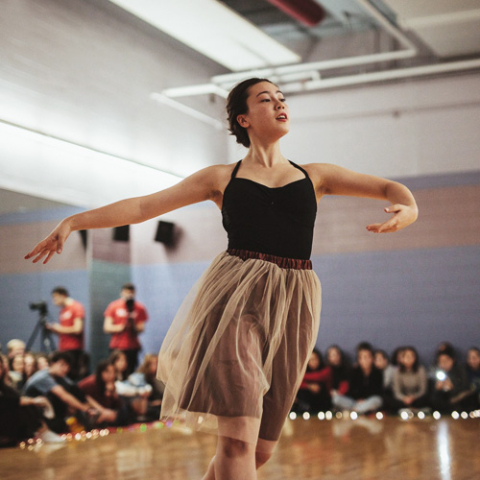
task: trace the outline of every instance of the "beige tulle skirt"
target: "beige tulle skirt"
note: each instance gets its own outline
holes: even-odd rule
[[[191,428],[224,436],[263,446],[266,451],[279,437],[285,420],[293,403],[309,357],[316,341],[319,324],[321,301],[321,288],[318,278],[306,261],[292,260],[240,251],[219,254],[185,299],[169,330],[159,353],[158,378],[166,384],[162,405],[161,418],[165,420],[185,413],[186,424]]]

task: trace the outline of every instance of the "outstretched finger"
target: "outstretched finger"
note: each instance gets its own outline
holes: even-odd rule
[[[43,264],[46,264],[51,258],[55,253],[54,249],[53,251],[52,249],[48,254],[48,256],[46,258],[43,262]]]
[[[24,259],[28,260],[36,255],[45,248],[45,242],[43,241],[36,245],[34,249],[25,255]]]
[[[34,257],[33,263],[37,263],[38,262],[49,253],[49,250],[45,248],[40,252],[39,252],[35,259]]]

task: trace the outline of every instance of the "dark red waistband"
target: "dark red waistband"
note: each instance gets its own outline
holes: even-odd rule
[[[256,252],[244,250],[234,249],[228,249],[227,252],[230,255],[239,257],[243,260],[252,259],[257,259],[269,262],[275,264],[281,268],[287,269],[306,270],[312,270],[312,265],[311,260],[298,259],[294,259],[272,255]]]

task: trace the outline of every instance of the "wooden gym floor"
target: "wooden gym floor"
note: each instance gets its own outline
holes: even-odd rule
[[[390,416],[382,420],[362,418],[355,420],[341,420],[321,421],[317,419],[288,421],[273,457],[259,472],[259,480],[388,480],[480,480],[480,418],[454,420],[447,416],[437,421],[431,418],[404,421]],[[30,448],[13,448],[0,450],[0,480],[69,480],[76,479],[103,480],[200,480],[215,449],[215,436],[189,432],[180,425],[161,429],[157,426],[139,427],[102,437],[70,441],[63,445],[37,445]]]

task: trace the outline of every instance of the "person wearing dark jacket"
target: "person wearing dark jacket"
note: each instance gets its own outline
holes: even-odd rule
[[[335,399],[335,406],[340,409],[358,412],[363,414],[377,410],[381,408],[383,402],[382,398],[383,378],[382,372],[375,367],[373,363],[373,352],[371,346],[366,343],[361,343],[357,349],[357,358],[358,364],[351,372],[349,384],[349,389],[346,395],[337,395]]]

